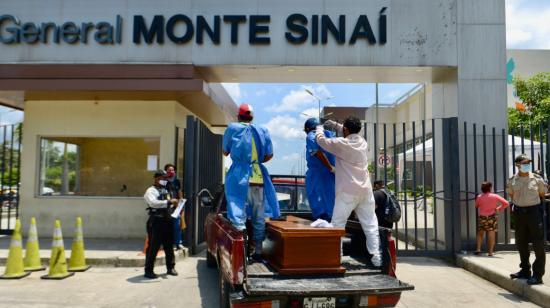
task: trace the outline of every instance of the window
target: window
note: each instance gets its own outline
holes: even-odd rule
[[[69,195],[88,196],[105,196],[138,197],[143,195],[145,191],[152,183],[152,175],[155,169],[159,169],[158,160],[160,149],[160,138],[98,138],[76,137],[48,137],[41,139],[41,147],[39,185],[39,195],[48,196],[65,196]],[[156,159],[156,166],[150,166],[152,159]]]

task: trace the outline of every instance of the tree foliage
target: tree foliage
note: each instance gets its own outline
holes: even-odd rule
[[[513,82],[517,96],[525,106],[525,111],[520,111],[513,108],[508,108],[508,113],[509,129],[514,131],[517,136],[523,131],[525,136],[530,138],[530,126],[534,126],[534,135],[532,139],[539,140],[539,125],[542,125],[544,131],[548,130],[548,122],[550,118],[550,73],[540,73],[530,78],[526,79],[519,77],[514,77]]]

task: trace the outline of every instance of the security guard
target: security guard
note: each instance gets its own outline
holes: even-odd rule
[[[148,205],[149,217],[147,224],[147,232],[149,240],[149,244],[146,253],[145,272],[144,277],[152,279],[157,278],[157,275],[153,272],[155,260],[161,244],[162,244],[165,253],[167,270],[168,275],[178,276],[178,274],[175,269],[175,261],[173,249],[173,222],[170,216],[170,208],[177,205],[178,201],[170,196],[166,188],[167,183],[165,170],[157,170],[154,175],[154,185],[148,188],[143,197]]]
[[[526,154],[521,154],[515,158],[514,162],[519,172],[508,180],[508,191],[511,199],[514,205],[513,211],[515,219],[516,245],[520,255],[520,271],[509,276],[513,279],[520,278],[527,279],[528,285],[542,284],[542,278],[545,268],[545,249],[543,221],[543,210],[540,199],[545,197],[546,187],[542,178],[531,171],[531,160]],[[531,277],[531,266],[529,261],[530,251],[528,245],[530,241],[532,243],[536,258],[533,264],[533,274]]]

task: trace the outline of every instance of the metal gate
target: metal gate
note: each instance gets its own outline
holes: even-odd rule
[[[457,118],[445,118],[401,123],[364,123],[363,133],[370,147],[369,159],[371,163],[369,169],[373,179],[382,180],[390,190],[394,191],[402,207],[402,217],[395,227],[394,234],[397,240],[398,255],[432,255],[451,256],[460,251],[474,249],[477,226],[477,210],[475,206],[475,198],[480,192],[480,186],[483,181],[492,181],[493,191],[507,198],[506,185],[507,179],[516,171],[513,165],[513,157],[523,152],[533,158],[532,169],[540,171],[544,177],[550,173],[550,122],[509,131],[480,124],[459,122]],[[496,249],[514,249],[513,219],[509,208],[499,216],[499,226]]]
[[[364,123],[363,134],[369,145],[369,171],[373,180],[381,180],[398,197],[402,210],[402,219],[395,225],[394,234],[399,255],[420,255],[425,256],[450,255],[454,249],[454,225],[459,224],[460,218],[456,210],[459,179],[453,173],[459,163],[453,154],[458,152],[457,118],[449,118],[397,123]]]
[[[20,157],[21,151],[22,129],[22,123],[17,124],[0,126],[0,206],[0,234],[12,234],[15,222],[19,215],[20,170],[21,162]]]
[[[201,189],[206,188],[213,192],[222,182],[223,170],[222,136],[213,133],[198,119],[192,116],[188,116],[185,132],[184,147],[185,162],[184,173],[184,192],[185,196],[188,200],[187,207],[190,219],[187,228],[187,242],[191,249],[191,254],[196,254],[205,248],[205,241],[203,225],[210,209],[200,207],[197,196],[197,194]]]

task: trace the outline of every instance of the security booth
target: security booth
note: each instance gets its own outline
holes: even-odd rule
[[[39,234],[49,235],[54,219],[62,219],[69,234],[75,216],[81,216],[85,223],[86,236],[94,238],[139,238],[145,235],[144,223],[147,216],[143,195],[152,182],[153,172],[170,162],[177,166],[178,177],[184,181],[185,161],[184,148],[186,141],[185,133],[188,116],[201,123],[210,132],[223,133],[223,127],[235,116],[236,105],[221,85],[208,83],[201,79],[192,65],[89,66],[57,65],[3,65],[3,77],[19,77],[3,81],[3,86],[23,92],[25,116],[23,139],[20,204],[23,222],[35,216],[39,223]],[[210,163],[222,169],[221,154]]]

